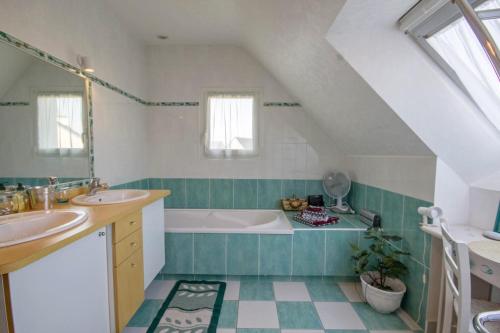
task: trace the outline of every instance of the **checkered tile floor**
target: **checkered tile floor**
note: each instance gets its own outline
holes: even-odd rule
[[[318,333],[322,332],[333,333],[361,333],[370,331],[370,333],[401,333],[421,330],[408,315],[402,311],[395,314],[384,315],[376,312],[363,302],[360,296],[360,285],[346,278],[322,277],[246,277],[188,276],[160,276],[146,289],[146,300],[129,323],[124,333],[144,333],[177,280],[181,279],[210,280],[227,281],[227,286],[223,306],[217,332],[224,333],[236,332],[241,333]]]

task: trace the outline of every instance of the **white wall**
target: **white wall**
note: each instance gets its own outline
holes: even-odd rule
[[[155,107],[148,111],[149,117],[150,177],[270,178],[321,178],[326,170],[336,168],[342,156],[337,151],[336,144],[320,128],[302,108],[292,107],[260,107],[260,151],[259,158],[236,160],[220,160],[208,159],[203,156],[202,133],[204,128],[203,117],[203,103],[198,107]],[[250,55],[241,48],[233,46],[167,46],[163,47],[149,47],[148,54],[149,99],[155,101],[203,101],[203,92],[208,89],[249,90],[259,90],[262,102],[295,102],[282,86]]]
[[[32,1],[2,0],[0,14],[1,30],[75,65],[77,53],[91,58],[97,76],[116,85],[125,90],[141,96],[145,93],[144,49],[142,44],[135,40],[103,1],[93,1],[90,5],[87,1],[69,0],[65,1],[49,0]],[[94,133],[96,143],[95,160],[96,174],[112,184],[134,180],[145,176],[144,161],[146,142],[132,142],[136,139],[145,141],[144,126],[146,119],[144,108],[131,100],[120,97],[113,93],[104,92],[104,88],[96,88],[94,93],[96,101],[94,111],[96,122]],[[101,125],[102,119],[106,119],[106,125]],[[118,149],[114,149],[118,143],[123,146]],[[143,133],[135,135],[129,133]]]
[[[348,170],[353,181],[384,189],[416,198],[432,202],[434,201],[434,187],[436,175],[436,158],[431,156],[351,156],[346,157],[344,161],[344,169]]]
[[[469,215],[470,224],[486,230],[493,230],[495,223],[496,216],[498,211],[500,200],[500,191],[485,190],[479,188],[471,187],[470,192],[470,217]]]
[[[79,92],[84,96],[84,80],[63,70],[39,60],[35,60],[26,68],[20,74],[7,91],[0,100],[5,102],[14,101],[28,102],[30,106],[18,106],[0,107],[0,177],[46,177],[50,176],[65,177],[89,177],[89,165],[88,156],[69,157],[46,156],[37,151],[38,142],[37,133],[37,92]]]
[[[470,193],[469,186],[459,175],[444,162],[440,159],[437,159],[436,174],[435,196],[434,205],[443,209],[443,217],[447,220],[449,224],[469,224],[469,219]]]

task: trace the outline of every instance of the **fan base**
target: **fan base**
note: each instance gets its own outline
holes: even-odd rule
[[[350,207],[345,206],[341,207],[335,206],[331,206],[333,207],[327,207],[332,211],[338,213],[344,213],[342,214],[351,213],[351,211]]]

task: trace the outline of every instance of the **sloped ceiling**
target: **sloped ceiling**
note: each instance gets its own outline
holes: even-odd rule
[[[245,48],[269,71],[280,81],[332,138],[332,143],[345,154],[362,155],[433,155],[429,149],[333,48],[325,38],[327,31],[344,4],[344,0],[214,0],[207,1],[189,0],[148,0],[147,4],[133,0],[107,0],[121,18],[130,28],[131,32],[148,45],[175,44],[236,44]],[[159,34],[169,35],[169,39],[162,42],[155,37]]]
[[[3,59],[0,62],[0,99],[7,93],[10,88],[16,81],[25,71],[31,64],[34,61],[32,57],[6,44],[0,43],[0,59]]]
[[[486,119],[472,101],[431,59],[411,38],[400,31],[397,26],[397,19],[414,4],[414,0],[386,0],[379,2],[368,0],[349,0],[345,5],[330,29],[327,38],[366,81],[419,136],[435,154],[457,173],[466,183],[489,189],[500,190],[500,134]]]

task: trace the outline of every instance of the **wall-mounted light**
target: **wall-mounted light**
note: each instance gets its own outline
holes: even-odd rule
[[[422,217],[422,225],[429,225],[428,222],[428,218],[433,219],[433,223],[432,226],[440,226],[440,219],[443,214],[443,210],[439,207],[433,206],[429,207],[418,207],[417,211]]]
[[[88,57],[84,56],[77,56],[77,62],[83,72],[90,73],[94,73],[94,71],[95,71],[91,65],[90,59]]]

